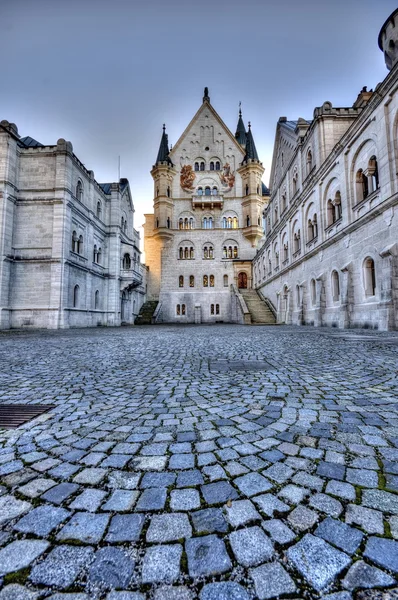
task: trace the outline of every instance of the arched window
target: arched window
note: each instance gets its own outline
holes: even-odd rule
[[[248,228],[250,225],[250,218],[248,214],[246,219],[247,225]]]
[[[213,218],[211,217],[209,217],[208,222],[208,228],[211,229],[213,228]]]
[[[184,287],[184,277],[185,276],[181,275],[179,277],[179,287],[182,288]]]
[[[97,255],[97,264],[101,264],[101,259],[102,251],[101,246],[98,250]]]
[[[300,286],[298,285],[296,285],[296,305],[298,309],[300,306]]]
[[[184,227],[185,229],[189,229],[189,222],[188,218],[185,218],[184,221]]]
[[[199,187],[197,191],[197,195],[201,196],[202,194],[203,196],[203,188],[201,187]]]
[[[189,229],[193,229],[194,227],[194,219],[191,217],[189,220]]]
[[[379,181],[378,166],[376,156],[372,156],[369,161],[368,166],[368,172],[370,180],[371,186],[371,192],[376,191],[379,187]]]
[[[218,161],[216,161],[215,166],[215,170],[218,171],[220,170],[220,162]]]
[[[342,217],[341,196],[340,192],[337,191],[333,200],[329,199],[327,203],[327,223],[329,227]]]
[[[94,307],[95,309],[99,309],[99,290],[97,290],[95,291],[94,302]]]
[[[298,174],[296,170],[293,175],[292,183],[292,187],[293,195],[295,195],[298,189]]]
[[[81,181],[79,179],[76,186],[76,198],[80,201],[82,201],[83,193],[83,185]]]
[[[206,245],[203,250],[203,258],[207,259],[208,257],[208,248]]]
[[[186,306],[187,305],[183,304],[181,306],[181,314],[184,316],[186,313]]]
[[[233,248],[233,256],[234,258],[238,258],[238,248],[239,247],[235,246]]]
[[[371,257],[367,257],[364,262],[363,266],[364,276],[364,280],[365,296],[374,296],[376,292],[376,285],[375,266],[374,261]]]
[[[100,218],[101,216],[102,208],[101,203],[99,200],[97,203],[97,218]]]
[[[128,232],[127,231],[127,219],[125,219],[124,226],[124,233]]]
[[[179,259],[183,259],[184,257],[184,251],[182,247],[180,247],[179,250]]]
[[[194,259],[194,249],[192,246],[190,249],[190,259]]]
[[[219,304],[216,304],[216,315],[219,315],[220,313],[220,308]]]
[[[185,247],[184,252],[184,257],[185,259],[189,259],[189,248],[187,247]]]
[[[224,246],[223,249],[223,258],[227,258],[228,251],[227,250],[227,246]]]
[[[206,229],[208,228],[208,222],[207,217],[204,217],[203,222],[203,228]]]
[[[215,311],[214,308],[215,310],[215,305],[213,304],[211,304],[210,309],[210,314],[213,315],[214,315]]]
[[[208,277],[209,276],[205,275],[203,277],[203,287],[208,287]]]
[[[228,287],[228,276],[226,273],[223,277],[223,283],[224,287]]]
[[[335,219],[338,220],[342,217],[342,213],[341,196],[340,191],[336,191],[335,198],[334,197],[335,211]]]
[[[170,228],[171,222],[170,223],[170,219],[168,216],[167,221],[167,228],[171,229]]]
[[[228,258],[230,258],[231,259],[233,255],[233,253],[232,246],[229,246],[228,249]]]
[[[327,222],[328,226],[331,226],[335,221],[335,208],[333,203],[331,199],[330,198],[327,202]]]
[[[194,169],[195,171],[199,171],[199,163],[197,162],[195,162]]]
[[[284,261],[287,261],[288,259],[288,242],[286,242],[283,247],[284,255]]]
[[[79,285],[75,285],[74,287],[73,294],[73,306],[74,308],[78,308],[79,306],[80,296],[80,290]]]
[[[338,301],[340,298],[340,289],[339,276],[338,271],[334,270],[331,275],[331,279],[332,295],[333,301]]]
[[[77,243],[77,252],[78,254],[82,254],[83,252],[83,237],[84,236],[80,235],[78,240]]]
[[[313,161],[312,152],[310,148],[307,153],[306,165],[307,169],[307,175],[310,173],[313,167]]]
[[[179,220],[179,229],[182,230],[183,228],[183,220],[181,217]]]
[[[97,247],[98,246],[94,245],[93,254],[93,262],[96,263],[97,261]]]
[[[274,224],[276,224],[278,220],[278,205],[275,205],[274,210]]]
[[[316,284],[315,279],[312,279],[310,283],[311,301],[312,306],[315,306],[316,304]]]
[[[295,232],[294,235],[294,253],[298,252],[301,248],[301,241],[300,230],[297,230],[296,234]]]
[[[192,289],[194,286],[195,282],[194,275],[190,275],[189,280],[189,285]]]
[[[176,306],[176,315],[179,316],[181,315],[181,306],[182,305],[178,304]]]
[[[171,194],[170,189],[170,188],[168,185],[167,190],[167,197],[170,197],[170,192]]]
[[[238,228],[238,219],[239,218],[235,217],[233,219],[233,228],[236,229]]]
[[[71,248],[73,252],[76,252],[77,250],[77,242],[78,240],[76,231],[74,230],[72,234],[72,239]]]
[[[127,253],[125,253],[123,257],[123,269],[125,270],[129,270],[131,267],[131,258],[129,254]]]
[[[246,185],[245,190],[245,194],[246,196],[249,195],[249,187],[250,186]]]
[[[205,164],[206,163],[202,162],[200,164],[200,171],[204,171],[205,169]]]
[[[210,275],[210,287],[214,287],[215,283],[215,279],[214,275]]]
[[[222,227],[225,228],[227,228],[227,221],[226,217],[223,217],[222,223]]]
[[[281,197],[281,207],[282,213],[286,210],[287,206],[286,197],[286,192],[284,192]]]
[[[208,186],[206,187],[205,188],[205,196],[210,196],[211,194],[211,190],[209,186]]]
[[[217,187],[214,186],[212,189],[212,195],[216,195],[218,194],[218,190]]]
[[[369,193],[368,180],[364,173],[362,169],[357,170],[356,181],[357,203],[359,203],[366,199]]]
[[[210,162],[210,170],[213,171],[214,171],[214,162],[212,162],[214,161]]]

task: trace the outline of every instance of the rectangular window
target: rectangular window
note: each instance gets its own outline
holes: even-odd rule
[[[183,315],[187,314],[186,313],[186,308],[185,304],[182,304],[181,309],[182,316]]]
[[[211,304],[211,312],[210,310],[212,316],[213,314],[214,316],[214,304]]]
[[[216,315],[219,315],[220,313],[220,308],[219,304],[216,304]]]

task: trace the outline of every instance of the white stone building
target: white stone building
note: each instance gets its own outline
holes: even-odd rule
[[[154,214],[147,214],[144,228],[145,258],[148,269],[148,297],[159,301],[155,315],[156,322],[231,322],[243,320],[237,288],[252,288],[251,265],[257,243],[263,234],[261,218],[268,191],[261,179],[264,170],[258,158],[250,127],[246,132],[240,112],[236,134],[232,134],[210,103],[206,87],[203,103],[173,148],[169,150],[167,136],[164,130],[156,163],[151,172],[154,182]]]
[[[313,120],[290,121],[283,117],[278,121],[270,180],[271,199],[264,213],[266,237],[253,262],[253,274],[256,290],[276,306],[278,322],[346,327],[368,327],[388,330],[398,328],[398,159],[398,9],[388,19],[380,32],[379,46],[384,51],[389,74],[373,91],[362,90],[352,107],[335,108],[329,101],[314,109]]]
[[[139,234],[134,228],[134,209],[128,181],[122,178],[118,183],[100,184],[94,179],[94,173],[86,169],[73,152],[72,144],[60,138],[56,145],[45,146],[29,137],[21,138],[15,125],[3,120],[0,124],[0,329],[20,327],[63,328],[80,326],[119,325],[123,322],[133,323],[144,300],[147,271],[140,261]]]

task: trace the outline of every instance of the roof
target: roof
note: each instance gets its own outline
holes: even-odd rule
[[[246,144],[246,132],[244,124],[242,118],[242,114],[240,109],[239,111],[239,118],[235,135],[236,140],[243,146],[247,145]]]
[[[111,193],[111,189],[112,183],[100,183],[98,184],[105,194],[108,195]],[[119,184],[120,191],[123,192],[125,188],[129,185],[128,180],[125,178],[121,178]]]
[[[25,147],[31,148],[44,147],[44,145],[38,142],[38,141],[33,138],[29,136],[25,136],[25,137],[19,139],[19,142]]]
[[[383,52],[382,41],[382,34],[384,30],[390,21],[394,20],[396,16],[398,13],[398,8],[396,9],[395,9],[384,23],[380,30],[380,32],[378,38],[378,45],[381,51],[382,50]]]
[[[157,157],[156,162],[156,164],[160,162],[166,162],[170,164],[172,164],[172,162],[169,156],[168,136],[165,131],[165,125],[163,125],[163,132]]]
[[[248,131],[246,135],[246,153],[243,162],[247,161],[249,159],[256,160],[258,161],[259,159],[254,141],[251,131],[250,121]]]
[[[262,182],[262,196],[268,196],[270,195],[270,191],[268,187]]]

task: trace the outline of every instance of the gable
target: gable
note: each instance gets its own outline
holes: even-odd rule
[[[279,184],[283,175],[293,156],[297,145],[297,134],[295,133],[296,121],[279,121],[277,125],[274,147],[273,157],[270,176],[270,184],[271,192],[273,192]]]

